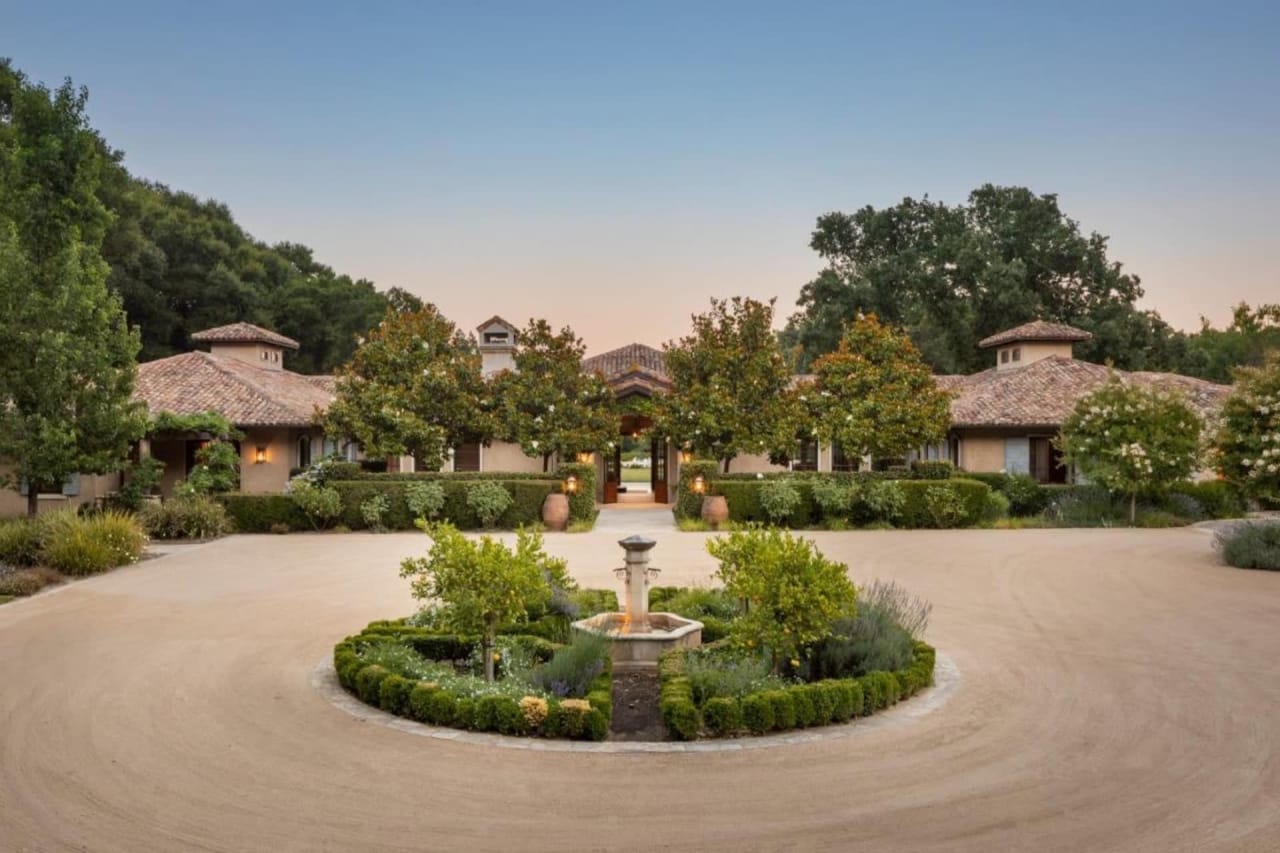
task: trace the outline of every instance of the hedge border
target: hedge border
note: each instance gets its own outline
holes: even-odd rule
[[[333,665],[342,688],[364,703],[394,715],[430,725],[513,736],[602,741],[607,737],[612,717],[612,663],[606,656],[604,670],[593,680],[586,694],[587,711],[576,710],[559,699],[547,699],[547,714],[536,730],[532,728],[517,700],[504,696],[461,697],[432,683],[407,679],[359,657],[362,648],[375,643],[397,642],[407,644],[426,657],[434,657],[423,649],[430,649],[441,656],[439,660],[457,660],[469,655],[477,640],[451,635],[439,634],[406,625],[404,620],[380,620],[371,623],[360,633],[346,638],[334,646]],[[557,646],[539,637],[509,634],[531,642],[539,658],[549,657]]]
[[[937,651],[927,643],[916,641],[911,662],[903,669],[892,672],[872,672],[856,678],[830,679],[752,693],[739,698],[715,697],[699,708],[694,704],[690,681],[684,673],[684,660],[687,650],[677,649],[665,654],[659,663],[660,695],[659,704],[663,722],[671,739],[685,741],[768,734],[843,723],[858,717],[865,717],[915,695],[933,684]]]

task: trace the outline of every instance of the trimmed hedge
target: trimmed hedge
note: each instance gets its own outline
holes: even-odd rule
[[[761,734],[847,722],[855,717],[866,716],[912,696],[932,683],[937,652],[928,644],[916,641],[910,664],[895,672],[872,672],[858,678],[829,679],[757,692],[739,698],[713,697],[700,709],[694,701],[691,685],[684,673],[685,649],[668,652],[659,663],[660,707],[664,724],[673,740],[694,740],[701,736],[717,738],[737,736],[744,733]]]
[[[708,485],[717,477],[720,467],[717,462],[706,460],[695,460],[680,465],[676,498],[673,508],[673,512],[676,518],[700,518],[703,494],[695,493],[692,486],[697,477],[701,476]]]
[[[948,479],[895,479],[889,484],[902,495],[902,508],[897,517],[872,520],[906,528],[966,527],[975,525],[982,521],[991,488],[984,483],[960,477]],[[761,503],[760,497],[762,486],[768,479],[734,479],[718,478],[710,482],[709,492],[726,497],[732,521],[766,523],[770,520]],[[790,518],[791,527],[814,527],[822,520],[820,508],[814,499],[813,488],[815,477],[811,475],[791,480],[801,500]],[[822,474],[818,476],[850,481],[857,475],[839,474]]]
[[[482,479],[502,485],[512,497],[512,504],[498,519],[496,527],[510,529],[541,522],[543,503],[548,495],[561,490],[561,481],[541,475],[537,478],[507,479],[490,478],[446,479],[437,475],[445,484],[445,503],[439,519],[449,521],[461,529],[479,529],[481,525],[476,513],[467,503],[467,485]],[[342,501],[342,510],[335,522],[353,530],[366,529],[368,525],[361,508],[364,502],[377,495],[386,496],[389,505],[382,522],[388,530],[414,530],[414,518],[405,497],[405,484],[413,480],[413,475],[369,475],[363,480],[331,480],[326,484],[338,492]],[[279,524],[293,531],[307,531],[314,527],[288,494],[241,494],[237,493],[218,496],[238,532],[246,533],[266,533]]]
[[[373,621],[362,633],[347,638],[334,646],[333,665],[341,686],[364,702],[392,714],[428,724],[516,736],[602,740],[608,735],[612,712],[612,667],[607,657],[603,671],[590,684],[585,700],[546,699],[546,715],[539,721],[526,715],[519,701],[507,695],[486,695],[474,698],[452,694],[435,683],[409,679],[367,661],[359,654],[364,648],[383,643],[404,643],[425,657],[443,661],[456,661],[468,658],[477,641],[452,635],[432,634],[429,630],[406,625],[404,620]],[[537,661],[548,661],[558,646],[536,637],[516,636],[516,640],[532,650]]]
[[[591,521],[595,519],[596,507],[595,501],[596,491],[596,468],[595,464],[567,463],[559,466],[557,475],[561,484],[557,491],[562,490],[564,480],[572,474],[578,481],[578,489],[576,493],[569,496],[570,521]]]

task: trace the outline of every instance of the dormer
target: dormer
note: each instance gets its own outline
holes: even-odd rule
[[[297,350],[301,347],[297,341],[264,328],[248,323],[240,322],[205,330],[192,334],[191,341],[198,343],[209,343],[211,355],[240,360],[266,369],[283,370],[283,353],[284,349]]]
[[[985,349],[996,349],[996,370],[1015,369],[1051,357],[1061,357],[1069,359],[1073,357],[1073,343],[1092,339],[1092,333],[1066,325],[1037,320],[991,336],[979,342],[979,347]]]
[[[477,327],[477,331],[482,362],[482,372],[487,377],[502,371],[515,369],[514,354],[516,345],[517,329],[499,316],[494,316]]]

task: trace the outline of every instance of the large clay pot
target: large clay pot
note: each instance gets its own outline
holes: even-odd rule
[[[703,497],[701,508],[701,518],[705,522],[716,529],[729,520],[729,510],[726,497],[722,495],[708,495]]]
[[[568,497],[561,493],[552,493],[547,496],[542,507],[542,520],[547,529],[553,531],[562,531],[566,529],[569,518],[569,504]]]

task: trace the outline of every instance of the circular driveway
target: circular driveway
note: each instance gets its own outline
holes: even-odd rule
[[[954,661],[962,677],[945,704],[924,716],[907,713],[910,703],[848,737],[770,749],[690,754],[610,754],[501,749],[420,737],[362,720],[334,706],[311,682],[335,641],[373,619],[405,614],[414,606],[397,562],[425,546],[422,534],[242,536],[196,546],[0,608],[0,850],[55,850],[656,850],[1093,851],[1280,851],[1280,575],[1221,567],[1205,531],[1068,530],[814,533],[825,554],[847,562],[856,581],[891,577],[935,604],[928,639]],[[612,585],[621,557],[616,529],[547,538],[583,586]],[[659,533],[654,558],[663,584],[706,583],[713,567],[700,534]]]

